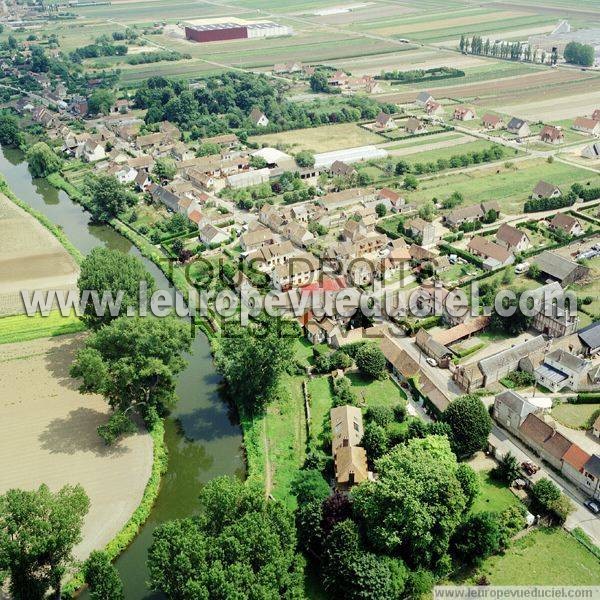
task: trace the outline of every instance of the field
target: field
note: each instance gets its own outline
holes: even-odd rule
[[[0,193],[0,219],[2,223],[2,233],[0,240],[0,316],[19,314],[25,312],[20,292],[24,290],[39,290],[43,291],[76,289],[76,283],[79,270],[74,260],[57,239],[36,219],[17,206],[5,196]]]
[[[85,326],[81,320],[74,314],[68,317],[63,317],[59,311],[53,311],[47,317],[37,314],[31,318],[26,315],[17,315],[4,317],[0,318],[0,344],[29,341],[40,338],[52,337],[79,332],[84,330]]]
[[[382,380],[367,380],[357,373],[348,373],[347,376],[351,382],[353,390],[361,403],[367,406],[394,406],[406,399],[406,395],[394,381],[388,377]]]
[[[572,404],[564,402],[552,409],[552,417],[565,426],[574,429],[585,429],[588,420],[596,411],[600,409],[600,404]]]
[[[487,512],[500,512],[509,507],[519,505],[520,501],[505,485],[495,482],[491,477],[489,472],[478,472],[480,483],[480,492],[471,509],[471,513]]]
[[[491,585],[571,585],[575,586],[590,585],[600,585],[600,563],[597,558],[562,528],[554,529],[537,529],[514,543],[503,556],[495,556],[486,560],[478,571],[475,580],[485,574]]]
[[[483,140],[474,140],[466,136],[459,140],[460,144],[453,143],[449,143],[445,145],[433,145],[425,150],[421,150],[417,152],[395,153],[395,156],[401,156],[407,162],[411,164],[422,162],[432,162],[441,159],[448,159],[455,155],[465,154],[473,152],[478,152],[490,148],[493,144]],[[517,152],[510,149],[506,149],[505,161],[513,158]]]
[[[344,123],[277,133],[251,137],[249,141],[265,146],[281,146],[295,153],[305,149],[318,153],[353,147],[376,144],[381,142],[382,138],[376,134],[370,132],[355,124],[349,123]]]
[[[539,180],[546,180],[555,184],[568,186],[577,181],[584,183],[591,180],[593,183],[596,178],[594,174],[580,168],[555,161],[552,165],[541,159],[529,159],[516,162],[510,167],[500,166],[484,167],[461,173],[451,173],[421,181],[418,190],[404,193],[408,202],[421,203],[434,197],[441,199],[456,191],[462,193],[465,198],[465,205],[483,201],[498,200],[504,213],[514,214],[522,210],[523,204]]]
[[[93,549],[100,549],[116,535],[140,502],[152,465],[152,440],[148,434],[138,434],[127,437],[112,448],[108,448],[97,434],[96,429],[108,419],[108,404],[98,395],[81,395],[78,391],[78,383],[69,377],[69,367],[83,340],[82,335],[0,345],[0,381],[4,382],[0,403],[0,420],[3,425],[3,434],[0,439],[0,494],[12,488],[31,489],[45,483],[55,490],[67,484],[81,484],[90,498],[91,506],[83,525],[83,541],[75,547],[76,559],[85,559]]]

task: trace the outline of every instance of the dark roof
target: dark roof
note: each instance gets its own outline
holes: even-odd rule
[[[540,269],[544,273],[556,279],[561,281],[565,279],[576,269],[580,267],[579,264],[569,259],[550,251],[544,251],[535,258],[534,262]]]
[[[530,407],[534,409],[536,408],[519,394],[511,390],[507,390],[496,396],[495,401],[500,402],[506,406],[512,411],[516,413],[521,417],[533,411],[531,410],[525,410]]]
[[[600,347],[600,321],[595,322],[582,329],[578,332],[578,336],[583,343],[590,348],[594,349]]]
[[[585,463],[584,468],[585,470],[593,475],[598,478],[600,478],[600,457],[595,454]]]
[[[512,130],[510,129],[515,129],[515,130],[519,129],[524,125],[527,123],[524,120],[514,117],[508,122],[507,127],[507,129]]]
[[[549,440],[548,439],[544,445],[544,449],[551,455],[560,460],[565,454],[572,446],[572,442],[559,432],[555,431]]]
[[[539,445],[543,445],[552,435],[554,431],[552,427],[546,423],[535,414],[530,413],[519,427],[519,429],[525,438],[535,442]]]
[[[542,180],[540,180],[537,184],[534,189],[534,194],[536,194],[543,197],[547,197],[554,193],[555,190],[557,189],[561,190],[557,186]]]
[[[522,230],[512,226],[506,223],[503,223],[498,230],[496,234],[496,238],[504,242],[511,247],[516,247],[522,240],[524,235],[527,239],[528,238],[527,234]]]

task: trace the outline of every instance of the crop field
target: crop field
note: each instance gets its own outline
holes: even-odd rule
[[[477,152],[490,148],[493,144],[484,140],[474,140],[467,136],[457,142],[455,141],[443,147],[436,148],[432,147],[424,151],[420,151],[416,153],[395,153],[396,156],[402,156],[403,160],[411,164],[422,162],[431,162],[440,159],[448,159],[455,155]],[[507,160],[513,158],[517,152],[510,149],[506,149],[506,155],[502,160]]]
[[[81,320],[74,314],[64,318],[59,311],[53,311],[46,318],[38,314],[31,317],[24,315],[17,315],[4,317],[0,318],[0,344],[3,344],[28,341],[40,338],[46,338],[75,333],[84,330],[85,326]]]
[[[310,150],[317,153],[380,143],[383,138],[355,124],[349,123],[344,123],[277,133],[263,135],[250,138],[252,142],[267,146],[281,145],[294,152],[305,150]]]
[[[558,162],[550,164],[540,158],[516,162],[510,167],[500,166],[484,167],[467,172],[448,174],[421,181],[418,190],[404,193],[408,202],[421,203],[434,197],[441,199],[448,196],[454,191],[462,193],[465,199],[465,205],[490,200],[498,200],[504,213],[513,214],[521,211],[524,202],[540,179],[559,185],[569,186],[576,182],[597,184],[597,176],[590,172],[577,167]]]

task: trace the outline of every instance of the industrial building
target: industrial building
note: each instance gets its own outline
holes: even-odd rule
[[[556,51],[559,56],[563,57],[565,48],[569,42],[576,42],[592,46],[594,50],[596,64],[600,63],[600,29],[582,29],[572,30],[568,22],[562,21],[549,35],[533,35],[528,38],[528,45],[534,50],[542,51],[548,54]]]
[[[202,43],[216,41],[222,41],[238,39],[251,39],[286,36],[293,33],[292,28],[269,21],[248,21],[235,18],[231,18],[225,21],[210,19],[191,21],[184,24],[185,30],[185,36],[188,40]]]

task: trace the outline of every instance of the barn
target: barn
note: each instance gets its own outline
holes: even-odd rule
[[[217,41],[224,41],[238,39],[250,39],[272,37],[291,35],[293,31],[290,27],[280,25],[271,21],[247,21],[235,18],[231,18],[226,21],[211,19],[202,19],[188,22],[184,24],[186,39],[192,41],[203,43]]]

